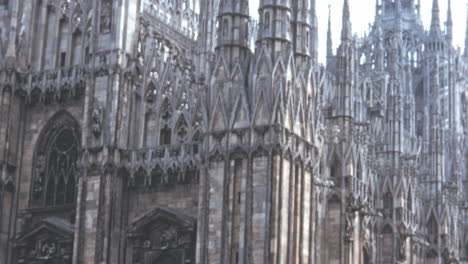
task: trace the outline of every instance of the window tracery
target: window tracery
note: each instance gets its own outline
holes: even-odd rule
[[[79,139],[79,132],[77,127],[72,120],[63,120],[55,121],[50,131],[46,131],[45,139],[38,145],[33,172],[32,202],[35,207],[49,207],[71,205],[75,204],[76,194],[77,160],[78,160],[80,148]]]

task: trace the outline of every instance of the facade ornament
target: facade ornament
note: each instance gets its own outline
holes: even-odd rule
[[[334,125],[331,130],[331,134],[330,136],[331,140],[334,144],[338,144],[340,142],[341,132],[341,131],[338,125]]]
[[[91,116],[90,123],[92,134],[97,138],[101,135],[103,122],[103,111],[102,107],[98,104],[96,104],[92,107],[91,112]]]
[[[40,259],[45,259],[45,260],[53,258],[57,254],[57,250],[56,243],[54,242],[46,242],[48,243],[44,243],[40,249],[39,256]]]
[[[397,240],[398,242],[398,260],[403,262],[406,261],[407,256],[406,251],[406,245],[407,235],[405,234],[399,233]]]
[[[349,240],[349,241],[354,239],[352,237],[354,233],[354,225],[353,221],[354,217],[354,213],[349,211],[348,211],[346,212],[345,213],[345,239]]]
[[[100,27],[101,33],[105,33],[110,32],[111,28],[112,20],[112,1],[107,0],[103,0],[102,2],[101,13],[101,20]]]
[[[80,29],[83,23],[83,14],[81,9],[79,7],[76,12],[72,15],[72,21],[75,27]]]

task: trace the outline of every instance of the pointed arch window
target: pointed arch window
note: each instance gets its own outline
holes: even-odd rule
[[[412,197],[411,190],[409,190],[408,193],[407,199],[406,204],[407,202],[406,206],[409,211],[412,211]]]
[[[160,145],[167,145],[171,144],[171,129],[167,126],[169,125],[164,125],[160,131]]]
[[[177,143],[184,143],[187,141],[188,127],[187,122],[186,122],[184,117],[182,116],[181,116],[178,121],[176,127],[176,133]]]
[[[200,150],[200,146],[202,142],[202,137],[200,131],[196,131],[192,139],[193,145],[193,154],[198,154]]]
[[[430,237],[429,239],[431,243],[436,244],[437,244],[438,236],[438,226],[437,221],[433,213],[431,215],[427,223],[427,231],[429,235],[430,233]]]
[[[356,171],[356,178],[361,179],[362,179],[362,168],[360,160],[357,164]]]
[[[393,209],[393,199],[392,194],[388,191],[384,194],[383,201],[383,205],[384,209],[389,209],[387,210]]]
[[[264,28],[265,30],[269,30],[270,26],[270,16],[269,12],[266,12],[264,16]]]
[[[334,183],[336,187],[339,187],[341,184],[341,167],[337,159],[334,159],[334,161],[331,166],[330,169],[330,177],[331,179]]]
[[[74,205],[76,200],[77,164],[80,151],[80,135],[78,127],[72,118],[65,117],[54,121],[51,129],[43,134],[43,138],[38,145],[34,163],[32,190],[32,204],[36,207],[50,207]]]
[[[222,27],[223,33],[223,37],[226,39],[228,35],[228,21],[229,20],[225,19],[224,18]]]
[[[389,218],[393,216],[393,210],[394,206],[393,201],[393,197],[390,191],[388,189],[387,191],[383,196],[383,213],[385,217],[389,217]]]

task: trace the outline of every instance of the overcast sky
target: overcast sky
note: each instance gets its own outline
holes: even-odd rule
[[[328,15],[328,6],[331,5],[332,11],[333,43],[336,49],[339,43],[341,28],[341,23],[343,0],[316,0],[317,6],[317,12],[319,28],[319,43],[320,49],[319,54],[321,62],[325,62],[326,38]],[[351,11],[351,19],[354,32],[361,36],[368,30],[369,23],[373,22],[375,14],[375,0],[349,0]],[[452,12],[454,24],[454,45],[464,48],[465,30],[466,26],[467,0],[452,0]],[[421,0],[422,10],[421,8],[423,23],[427,29],[430,24],[431,16],[432,0]],[[441,22],[446,23],[447,7],[448,0],[439,0],[439,4],[441,11]],[[251,15],[258,16],[258,4],[259,0],[250,0]],[[440,28],[445,29],[445,24],[442,24]]]

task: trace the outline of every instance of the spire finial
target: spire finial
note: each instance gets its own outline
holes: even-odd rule
[[[309,40],[311,41],[310,49],[311,47],[311,54],[314,60],[315,63],[318,58],[318,24],[317,17],[316,4],[316,0],[311,0],[310,5],[311,3],[311,17],[312,21],[311,24],[312,28],[311,37],[313,39]]]
[[[342,26],[342,30],[341,37],[342,41],[346,41],[351,39],[352,38],[351,27],[350,15],[349,4],[349,0],[344,0],[343,11]]]
[[[331,20],[331,5],[328,5],[329,12],[328,23],[327,40],[327,57],[332,57],[333,55],[333,46],[332,37]]]
[[[375,17],[377,18],[379,14],[379,8],[380,8],[379,4],[379,0],[376,0],[375,11]]]
[[[432,15],[431,25],[430,32],[431,36],[435,37],[440,35],[440,13],[439,4],[438,0],[433,0]]]
[[[447,20],[447,40],[451,43],[453,39],[453,22],[452,15],[451,4],[451,0],[448,0]]]
[[[464,55],[467,59],[468,57],[468,3],[467,6],[467,18],[466,27],[465,42],[465,48]]]

